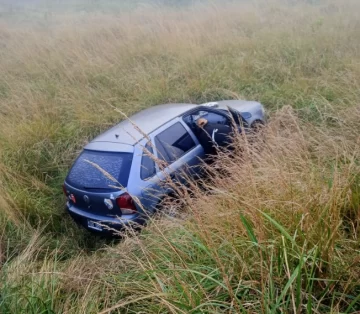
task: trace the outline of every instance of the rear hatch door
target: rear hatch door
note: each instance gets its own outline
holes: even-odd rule
[[[128,182],[133,155],[132,153],[95,151],[91,150],[84,150],[72,167],[65,181],[65,187],[70,206],[94,215],[107,216],[121,216],[121,212],[116,203],[116,199],[120,194],[124,193]]]

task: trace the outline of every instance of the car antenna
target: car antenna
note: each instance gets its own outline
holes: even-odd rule
[[[119,137],[119,134],[115,134],[116,139],[120,138]]]

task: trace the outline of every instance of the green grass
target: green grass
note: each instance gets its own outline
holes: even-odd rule
[[[137,313],[141,312],[202,313],[232,312],[271,313],[355,313],[360,311],[360,269],[359,160],[360,44],[357,1],[284,2],[270,1],[199,4],[182,8],[141,6],[134,10],[115,10],[107,3],[87,5],[83,13],[74,7],[60,8],[36,7],[36,12],[19,9],[0,15],[0,217],[1,313],[93,313],[102,312]],[[131,114],[152,105],[170,102],[200,102],[239,98],[254,99],[264,103],[270,118],[266,132],[258,141],[262,147],[248,146],[240,137],[238,146],[247,148],[232,158],[222,157],[218,168],[210,169],[209,194],[194,185],[192,198],[186,194],[176,217],[166,216],[155,220],[140,234],[134,234],[114,243],[94,236],[76,227],[64,211],[61,184],[72,162],[87,141],[123,118],[115,109]]]

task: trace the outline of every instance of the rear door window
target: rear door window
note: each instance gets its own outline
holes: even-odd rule
[[[105,190],[103,189],[115,190],[127,186],[132,162],[133,154],[131,153],[100,152],[98,151],[84,150],[83,152],[75,162],[67,178],[67,182],[73,186],[82,189]]]
[[[142,180],[144,180],[148,179],[152,177],[156,174],[156,170],[153,152],[153,148],[152,147],[151,142],[148,142],[145,147],[143,151],[143,153],[141,163],[141,171],[140,175]]]
[[[159,158],[168,162],[168,163],[172,163],[182,156],[187,152],[196,146],[194,141],[191,136],[180,122],[176,123],[157,135],[155,138],[155,144],[158,154]]]

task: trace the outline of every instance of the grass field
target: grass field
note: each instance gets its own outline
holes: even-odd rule
[[[358,0],[240,1],[188,1],[179,7],[170,1],[155,5],[109,1],[74,1],[66,6],[59,1],[34,1],[31,8],[0,1],[0,228],[0,313],[347,313],[360,313],[360,146],[360,4]],[[65,213],[61,184],[73,160],[86,142],[123,118],[115,109],[131,114],[152,105],[170,102],[200,102],[241,98],[263,102],[269,115],[269,124],[253,146],[243,138],[238,139],[239,152],[232,158],[224,156],[209,170],[208,195],[194,184],[191,198],[184,189],[180,202],[174,202],[168,207],[179,208],[177,215],[156,219],[140,234],[127,236],[124,240],[114,243],[97,238],[76,227]]]

